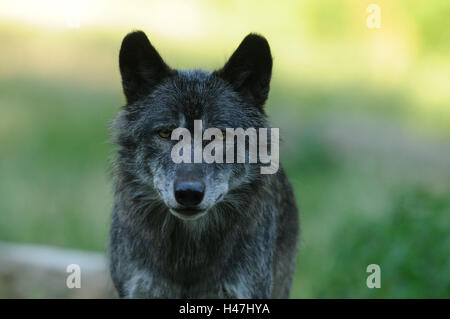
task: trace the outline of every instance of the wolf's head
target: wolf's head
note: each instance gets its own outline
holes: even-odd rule
[[[194,120],[202,120],[204,130],[211,127],[217,128],[225,132],[225,128],[257,128],[266,127],[265,114],[263,106],[268,96],[272,67],[272,59],[268,43],[263,37],[250,33],[242,42],[226,63],[223,68],[214,72],[174,70],[168,67],[142,31],[127,34],[122,43],[119,59],[123,88],[127,103],[115,120],[116,142],[120,145],[118,164],[122,173],[130,177],[129,180],[144,187],[143,192],[148,192],[148,198],[158,201],[169,209],[170,213],[182,219],[195,219],[206,214],[210,209],[222,202],[226,203],[232,196],[259,179],[259,164],[195,163],[190,164],[184,163],[177,164],[172,160],[171,153],[172,148],[177,142],[170,139],[171,132],[176,128],[181,127],[188,129],[193,136]]]

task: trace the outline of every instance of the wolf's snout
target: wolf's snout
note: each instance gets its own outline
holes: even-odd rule
[[[205,184],[200,181],[181,181],[177,180],[174,185],[175,198],[178,203],[186,207],[192,207],[200,204],[204,196],[205,190]]]

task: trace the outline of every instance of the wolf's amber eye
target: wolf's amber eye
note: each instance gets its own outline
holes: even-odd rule
[[[172,131],[170,130],[160,130],[158,133],[160,137],[165,138],[169,138],[171,135]]]

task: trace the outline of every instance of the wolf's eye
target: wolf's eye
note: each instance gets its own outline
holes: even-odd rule
[[[172,131],[167,129],[162,130],[158,131],[159,136],[163,138],[169,138],[171,135]]]

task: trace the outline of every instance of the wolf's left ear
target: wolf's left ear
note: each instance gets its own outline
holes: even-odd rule
[[[222,69],[214,72],[227,81],[240,93],[244,96],[251,99],[253,103],[259,107],[262,107],[268,97],[272,68],[272,58],[269,45],[265,38],[256,34],[249,34],[244,39],[225,65]]]
[[[140,31],[136,31],[129,34],[123,39],[119,55],[119,65],[122,78],[122,82],[123,88],[128,104],[132,103],[149,93],[159,83],[173,71],[169,68],[165,63],[159,54],[150,42],[144,32]]]

